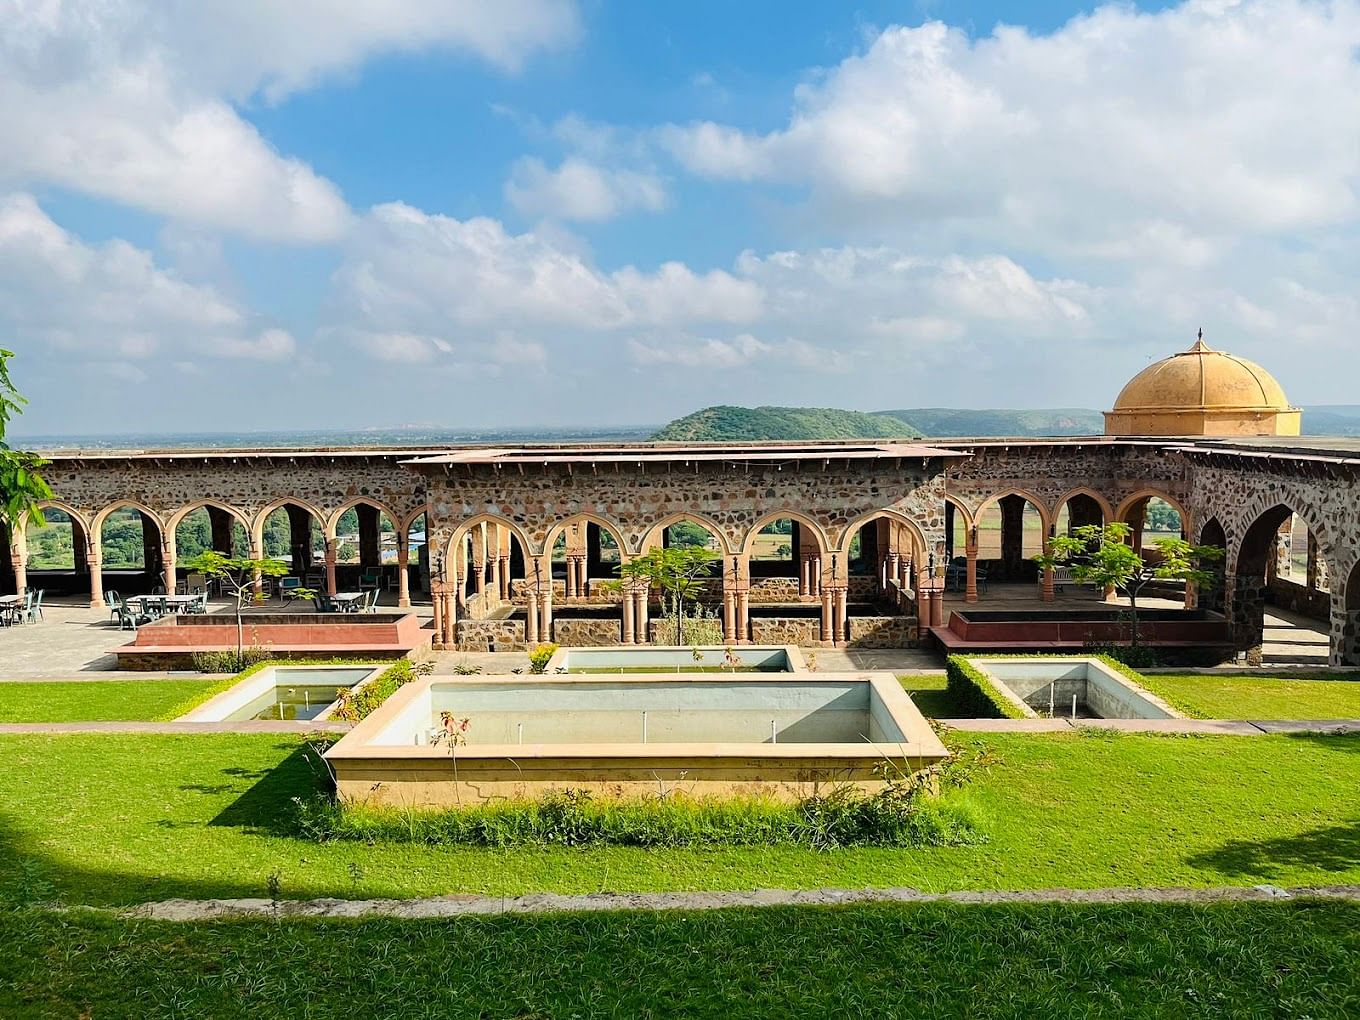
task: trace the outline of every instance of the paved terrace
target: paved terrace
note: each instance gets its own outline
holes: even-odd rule
[[[81,600],[67,598],[45,604],[43,622],[0,629],[0,680],[147,678],[192,675],[183,673],[118,673],[112,649],[132,638],[110,621],[108,610],[90,608]],[[1273,609],[1267,615],[1265,664],[1270,665],[1327,665],[1327,636],[1320,623]],[[918,649],[815,648],[804,651],[815,656],[820,671],[888,670],[899,673],[938,672],[944,664],[934,652]],[[979,606],[990,609],[1085,608],[1097,602],[1093,593],[1074,589],[1059,595],[1053,603],[1038,602],[1034,585],[995,585]],[[518,651],[497,653],[448,651],[436,655],[436,673],[451,676],[459,666],[479,666],[484,674],[506,674],[525,665],[526,656]],[[295,612],[297,608],[272,601],[254,612]],[[410,608],[428,625],[433,609],[426,602]],[[1147,608],[1176,608],[1177,602],[1144,599]],[[230,614],[230,602],[215,599],[209,611]],[[961,597],[946,598],[945,611],[964,607]],[[392,594],[384,592],[383,605],[391,609]]]

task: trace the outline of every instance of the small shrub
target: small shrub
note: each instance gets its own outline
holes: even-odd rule
[[[988,677],[960,655],[950,655],[946,661],[947,691],[972,717],[985,718],[1025,718],[1024,713],[1007,699],[1002,696]]]
[[[273,652],[268,647],[253,645],[243,649],[239,654],[236,650],[214,650],[191,653],[191,665],[194,670],[205,673],[236,673],[270,660]]]
[[[725,640],[721,621],[718,617],[716,611],[709,611],[701,606],[696,606],[694,610],[681,618],[681,645],[690,646],[709,646],[722,645]],[[672,614],[657,617],[657,639],[663,643],[668,643],[674,640],[676,629],[676,617]]]
[[[535,674],[541,674],[545,673],[548,663],[559,647],[556,643],[541,643],[528,653],[529,663],[528,672]]]
[[[429,675],[433,670],[433,663],[416,664],[406,658],[395,662],[380,675],[361,687],[342,690],[338,695],[336,708],[332,714],[333,718],[356,723],[367,717],[399,689],[420,676]]]
[[[523,846],[590,846],[677,847],[789,845],[825,850],[853,846],[913,847],[966,845],[984,840],[975,806],[956,793],[979,771],[995,761],[983,745],[923,770],[909,771],[889,762],[882,765],[883,788],[869,795],[850,784],[833,784],[828,790],[793,804],[762,797],[694,798],[672,790],[646,797],[596,798],[588,790],[554,790],[535,800],[510,800],[445,810],[419,811],[337,804],[332,798],[295,799],[297,834],[317,842],[347,841],[458,845],[500,848]]]
[[[1137,669],[1149,668],[1159,664],[1157,652],[1147,645],[1134,646],[1125,644],[1089,642],[1083,646],[1083,654],[1093,655]]]

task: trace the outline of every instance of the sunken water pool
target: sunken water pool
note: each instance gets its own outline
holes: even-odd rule
[[[1073,657],[1033,658],[980,658],[966,659],[991,679],[998,691],[1028,717],[1043,717],[1099,719],[1166,719],[1182,717],[1165,702],[1098,659]]]
[[[546,668],[546,673],[599,674],[725,673],[801,673],[806,671],[800,651],[796,646],[737,645],[732,647],[718,646],[683,647],[679,646],[611,647],[566,647],[556,650]]]
[[[683,675],[630,673],[617,677],[557,675],[466,680],[432,677],[406,685],[327,752],[341,798],[388,804],[441,805],[540,794],[550,789],[576,788],[609,795],[679,789],[691,794],[758,793],[792,799],[833,781],[876,787],[875,767],[889,759],[919,767],[947,757],[947,751],[891,673]],[[455,746],[438,740],[443,712],[468,723]]]
[[[367,666],[347,667],[272,666],[255,673],[181,717],[181,721],[221,721],[236,722],[254,720],[299,721],[321,721],[329,717],[341,690],[360,686],[379,673],[383,667]]]

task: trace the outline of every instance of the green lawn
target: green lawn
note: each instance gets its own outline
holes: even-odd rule
[[[908,885],[932,889],[1360,882],[1360,737],[1172,737],[1097,733],[995,734],[986,741],[1003,760],[969,790],[991,842],[978,846],[903,851],[875,848],[823,852],[795,847],[651,850],[622,847],[492,850],[412,844],[308,843],[291,835],[290,798],[311,794],[320,780],[297,739],[275,735],[12,735],[0,737],[0,896],[32,900],[18,889],[48,883],[69,903],[121,904],[163,897],[261,896],[275,872],[284,896],[405,896],[459,892],[514,894],[538,890],[574,892]]]
[[[195,699],[205,698],[220,688],[222,681],[198,679],[149,680],[110,680],[31,682],[0,682],[0,723],[95,721],[130,721],[163,719],[172,714],[182,714]]]
[[[1143,678],[1145,685],[1180,710],[1193,717],[1219,719],[1293,720],[1360,719],[1360,676],[1349,674],[1347,678],[1305,679],[1263,676],[1175,675],[1154,675]]]
[[[1209,906],[896,906],[518,916],[431,921],[160,923],[27,911],[0,913],[0,1014],[30,1017],[464,1017],[869,1017],[889,1019],[931,1017],[1342,1017],[1360,1013],[1360,907],[1344,903],[1297,902]]]
[[[968,717],[970,713],[967,709],[957,704],[954,698],[946,689],[946,675],[942,672],[938,674],[920,675],[904,675],[899,677],[900,682],[920,711],[927,717],[939,719],[950,718],[954,719]]]

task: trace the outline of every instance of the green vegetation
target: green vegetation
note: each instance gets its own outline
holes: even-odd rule
[[[1141,675],[1136,681],[1187,715],[1197,718],[1271,720],[1315,720],[1360,718],[1360,675],[1348,674],[1344,678],[1304,679],[1251,675]]]
[[[136,721],[172,719],[217,693],[220,683],[190,678],[186,680],[106,680],[19,682],[0,683],[0,723],[99,721]]]
[[[528,654],[529,665],[527,670],[532,674],[541,674],[545,673],[547,665],[560,646],[555,643],[550,642],[537,644]]]
[[[26,401],[13,385],[9,372],[9,361],[14,355],[12,351],[0,348],[0,526],[5,530],[11,529],[41,501],[52,496],[51,489],[41,475],[41,469],[47,462],[31,453],[11,449],[6,440],[7,426],[16,415],[21,414]]]
[[[971,846],[897,850],[872,846],[824,852],[796,846],[649,849],[633,847],[529,847],[504,850],[397,843],[313,842],[298,837],[293,798],[315,796],[327,774],[299,738],[274,734],[0,735],[0,894],[20,881],[46,881],[66,903],[119,904],[172,897],[264,896],[275,873],[283,896],[409,896],[463,892],[514,894],[548,890],[568,892],[892,886],[944,889],[1331,883],[1360,883],[1360,816],[1354,800],[1360,781],[1360,738],[1343,736],[1171,737],[1084,732],[1063,734],[987,734],[986,746],[1001,760],[963,791],[988,842]],[[951,743],[971,744],[966,734],[953,733]]]
[[[964,437],[1011,436],[1017,437],[1040,436],[1099,435],[1104,433],[1104,419],[1100,411],[1073,408],[1016,410],[1004,409],[914,408],[882,412],[908,423],[927,436]]]
[[[562,1017],[874,1017],[889,1020],[923,1017],[1327,1017],[1354,1015],[1360,995],[1360,907],[1347,903],[1304,901],[1210,906],[900,905],[476,917],[431,921],[169,923],[28,910],[0,913],[0,1012],[31,1017],[110,1016],[235,1018],[397,1016]]]
[[[579,847],[592,846],[665,847],[798,846],[824,850],[868,846],[911,848],[967,845],[981,840],[968,800],[949,796],[989,763],[984,749],[968,757],[909,774],[894,768],[882,789],[868,795],[849,785],[835,785],[796,803],[781,803],[765,797],[689,798],[675,788],[652,797],[598,798],[583,790],[554,791],[534,800],[511,800],[444,810],[417,812],[392,808],[338,805],[329,797],[298,801],[298,829],[302,837],[322,842],[411,843],[437,846],[522,847]],[[947,796],[933,794],[935,783],[944,786]]]
[[[433,669],[433,663],[422,663],[418,665],[407,659],[400,659],[387,668],[383,673],[358,689],[348,688],[340,691],[333,715],[337,719],[350,722],[358,722],[367,717],[401,687],[411,682],[418,676],[428,675]]]
[[[706,408],[671,422],[652,438],[659,441],[682,442],[893,438],[911,438],[921,435],[915,428],[894,416],[826,408],[757,407],[753,408],[724,405]]]
[[[1003,696],[987,676],[960,655],[950,655],[946,661],[946,690],[954,705],[963,710],[958,718],[1025,718],[1024,713]]]
[[[667,607],[666,617],[674,626],[674,644],[685,645],[686,606],[703,592],[712,567],[722,559],[720,553],[701,546],[687,545],[652,549],[615,568],[620,580],[611,583],[616,587],[631,583],[643,584],[660,592],[663,602]]]
[[[959,719],[968,717],[968,706],[956,698],[948,689],[947,675],[942,672],[937,674],[915,675],[904,675],[897,678],[922,714],[933,719]]]

